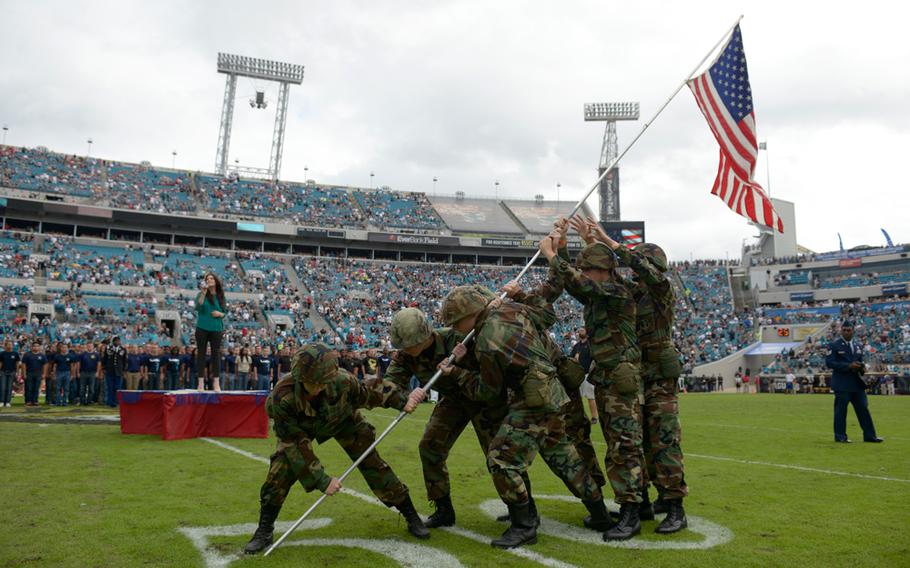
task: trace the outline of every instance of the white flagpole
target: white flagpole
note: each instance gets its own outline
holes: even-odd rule
[[[741,14],[734,23],[658,109],[649,121],[645,123],[638,133],[602,174],[572,210],[568,217],[572,217],[577,212],[606,176],[619,162],[686,84],[690,78],[694,75],[730,34],[743,17]],[[403,410],[364,452],[338,479],[343,482],[354,470],[407,415]],[[263,556],[267,556],[283,543],[290,535],[325,499],[328,495],[323,494],[285,533],[266,550]],[[516,281],[521,279],[540,256],[539,249],[516,277]],[[422,389],[428,392],[441,375],[442,371],[438,370]],[[473,338],[476,330],[471,330],[460,344],[467,345]],[[455,358],[454,352],[446,359],[447,365],[451,365]],[[499,297],[504,300],[507,294],[503,293]]]

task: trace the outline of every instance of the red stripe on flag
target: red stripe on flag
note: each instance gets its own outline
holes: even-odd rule
[[[755,162],[755,157],[745,148],[740,143],[731,129],[729,124],[724,120],[716,102],[713,98],[709,90],[706,90],[705,97],[718,119],[733,148],[726,148],[729,154],[733,149],[750,164],[750,170],[754,170]],[[732,166],[740,177],[744,179],[750,179],[752,171],[747,172],[741,168],[735,160],[731,160]],[[701,81],[706,84],[707,82],[707,72],[701,76]],[[724,142],[721,140],[717,141],[723,146]]]

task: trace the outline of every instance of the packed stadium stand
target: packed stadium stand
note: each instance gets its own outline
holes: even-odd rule
[[[367,214],[367,220],[371,225],[395,228],[431,229],[443,229],[442,222],[423,193],[413,193],[385,190],[368,191],[358,190],[352,193],[360,207]]]
[[[121,164],[110,164],[107,169],[107,196],[111,207],[127,209],[139,209],[161,213],[170,212],[186,212],[195,211],[197,206],[189,176],[186,172],[169,172],[155,169],[150,167]]]
[[[91,198],[99,198],[102,192],[101,169],[96,159],[54,153],[40,148],[32,149],[0,146],[0,185],[31,191]]]

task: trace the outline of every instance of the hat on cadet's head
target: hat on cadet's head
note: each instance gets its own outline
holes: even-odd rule
[[[588,269],[592,268],[610,270],[614,269],[617,264],[615,254],[606,244],[600,243],[593,243],[587,245],[581,250],[576,259],[576,267],[580,270]]]
[[[120,339],[119,335],[115,335],[111,337],[111,343],[116,342],[114,341],[119,341]]]
[[[444,300],[440,312],[440,317],[446,325],[451,325],[469,316],[479,312],[495,297],[494,293],[485,287],[477,285],[462,285],[451,290]]]
[[[395,313],[392,319],[390,332],[392,345],[397,349],[406,349],[420,344],[427,340],[432,334],[432,326],[425,314],[417,308],[410,307],[402,309]]]
[[[854,328],[854,324],[852,320],[844,320],[841,324],[840,328]]]
[[[666,272],[668,269],[668,263],[666,254],[658,245],[651,243],[642,243],[635,246],[634,250],[642,254],[661,272]]]
[[[332,381],[338,373],[338,353],[324,343],[313,343],[302,347],[295,353],[291,371],[295,381],[311,384],[326,384]]]

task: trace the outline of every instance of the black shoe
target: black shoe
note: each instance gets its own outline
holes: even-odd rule
[[[533,497],[529,495],[529,503],[530,513],[535,521],[535,527],[540,527],[540,517],[538,511],[536,507],[536,503]],[[498,522],[509,522],[511,518],[508,512],[506,514],[498,516],[495,520]],[[585,517],[586,520],[591,517]]]
[[[536,544],[537,541],[535,521],[530,512],[530,500],[520,504],[508,505],[511,521],[511,525],[503,534],[500,538],[492,541],[491,545],[496,548],[509,549],[528,544]]]
[[[273,540],[274,523],[281,509],[281,506],[267,505],[262,505],[260,509],[260,517],[259,524],[253,536],[244,549],[245,554],[255,554],[260,552],[272,544]]]
[[[666,516],[660,524],[654,531],[659,534],[671,534],[679,531],[687,527],[687,520],[682,503],[682,499],[667,500],[669,511]]]
[[[435,528],[453,526],[456,520],[455,513],[450,496],[448,496],[435,500],[435,512],[428,517],[425,526],[429,528]]]
[[[409,533],[419,539],[428,539],[430,536],[430,532],[427,527],[421,519],[416,510],[409,495],[405,499],[405,500],[394,506],[404,517],[407,522],[407,528]]]
[[[846,439],[835,439],[835,442],[838,443],[843,443],[847,444],[852,443],[852,441],[848,439],[844,438]]]
[[[618,540],[627,540],[640,533],[641,526],[638,514],[638,504],[633,502],[631,503],[625,503],[621,504],[620,517],[618,524],[603,534],[603,540],[607,541]]]
[[[607,512],[603,499],[593,502],[583,502],[590,514],[582,521],[585,527],[599,532],[603,532],[612,528],[615,524]]]
[[[667,502],[662,497],[658,497],[658,499],[653,502],[652,507],[652,511],[654,515],[661,514],[665,514],[669,511]]]
[[[881,443],[885,440],[884,439],[879,437],[875,437],[875,438],[868,439],[864,439],[864,442],[875,443]]]
[[[655,516],[655,511],[650,501],[647,489],[642,491],[642,501],[639,505],[639,519],[643,521],[650,520],[654,520]]]

